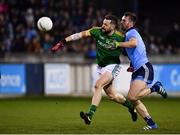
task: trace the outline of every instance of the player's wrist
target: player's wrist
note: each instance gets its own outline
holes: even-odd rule
[[[117,48],[121,46],[121,42],[115,42],[115,47]]]
[[[60,41],[60,42],[64,44],[68,43],[67,42],[65,38]]]

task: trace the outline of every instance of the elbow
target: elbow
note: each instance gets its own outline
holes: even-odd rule
[[[135,48],[137,45],[138,44],[133,44],[132,43],[131,48]]]
[[[133,40],[130,40],[129,44],[130,42],[130,48],[135,48],[137,45],[137,40],[135,39],[131,39]]]
[[[131,47],[134,48],[137,46],[137,41],[135,40],[131,42]]]

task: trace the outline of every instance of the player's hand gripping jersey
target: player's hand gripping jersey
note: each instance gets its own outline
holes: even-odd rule
[[[103,67],[110,64],[120,64],[120,60],[119,57],[121,52],[119,48],[115,48],[114,45],[115,42],[120,42],[124,41],[124,36],[121,32],[117,31],[116,31],[110,36],[106,35],[108,34],[103,33],[100,27],[94,27],[89,30],[90,34],[96,41],[97,60],[97,64],[102,67]]]

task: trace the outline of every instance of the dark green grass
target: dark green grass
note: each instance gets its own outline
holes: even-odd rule
[[[55,97],[27,97],[25,98],[0,99],[0,133],[94,133],[98,134],[121,133],[180,133],[180,99],[176,98],[173,98],[165,100],[160,98],[148,98],[143,100],[149,111],[156,122],[158,123],[159,129],[151,131],[143,131],[142,128],[145,124],[141,117],[139,117],[137,122],[132,122],[126,108],[120,105],[110,101],[104,97],[96,113],[90,126],[84,125],[83,121],[79,118],[79,111],[86,111],[90,104],[92,98],[85,98]]]

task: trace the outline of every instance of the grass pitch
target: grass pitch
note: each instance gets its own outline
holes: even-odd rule
[[[80,110],[87,111],[89,106],[91,102],[91,98],[86,98],[74,97],[76,98],[68,97],[24,97],[22,98],[16,98],[0,99],[0,132],[1,134],[5,133],[9,134],[10,133],[20,134],[29,133],[39,133],[43,134],[58,133],[68,133],[73,134],[77,133],[106,134],[117,134],[124,133],[122,134],[131,133],[149,133],[180,133],[180,98],[171,98],[167,99],[155,98],[148,98],[143,100],[153,118],[157,122],[159,129],[151,131],[143,131],[142,128],[145,124],[143,119],[139,116],[137,122],[132,122],[126,108],[103,97],[101,104],[100,104],[90,126],[85,125],[79,116]]]

